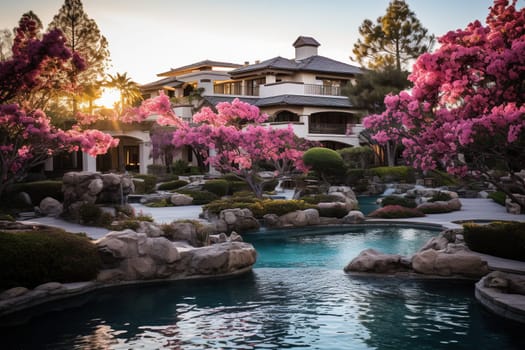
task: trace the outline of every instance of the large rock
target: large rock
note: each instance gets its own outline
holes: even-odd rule
[[[487,275],[484,279],[484,286],[491,288],[496,288],[505,293],[525,295],[525,276],[507,273],[499,271],[494,271]]]
[[[342,223],[345,224],[357,224],[361,223],[365,221],[365,217],[363,213],[361,211],[353,210],[347,214],[347,215],[342,218]]]
[[[484,261],[477,255],[464,252],[460,252],[453,254],[448,254],[443,251],[438,251],[431,249],[430,249],[416,253],[412,259],[412,268],[416,272],[428,275],[449,276],[480,277],[485,275],[489,272],[487,263]]]
[[[223,223],[218,225],[224,227],[224,223],[227,227],[226,231],[230,232],[233,231],[239,231],[241,232],[249,230],[253,230],[258,229],[260,225],[257,219],[253,215],[251,211],[248,209],[233,208],[235,209],[226,209],[221,211],[219,215],[219,221]]]
[[[191,205],[193,201],[193,198],[190,196],[183,194],[177,193],[175,193],[171,195],[170,200],[171,203],[176,206],[182,206]]]
[[[287,227],[291,226],[296,227],[301,227],[311,225],[318,225],[320,221],[319,214],[316,209],[307,209],[303,210],[297,210],[280,216],[279,219],[281,227]]]
[[[197,235],[197,231],[195,226],[192,222],[184,221],[175,221],[170,224],[164,231],[165,236],[169,239],[173,241],[184,241],[188,242],[191,246],[197,246],[198,242]]]
[[[163,237],[157,237],[153,238],[149,237],[144,233],[138,233],[131,230],[126,230],[118,232],[112,232],[96,242],[104,264],[105,269],[99,276],[98,280],[107,281],[113,279],[128,280],[166,278],[166,267],[175,264],[181,257],[178,250],[172,242]]]
[[[363,251],[347,265],[344,269],[345,272],[358,272],[381,273],[393,273],[403,271],[408,271],[408,265],[403,256],[391,254],[383,254],[373,249],[368,249]]]
[[[206,247],[198,248],[191,251],[188,269],[191,274],[202,275],[208,275],[229,273],[252,266],[256,260],[256,254],[255,250],[251,244],[240,242],[226,242]]]
[[[54,217],[58,216],[62,213],[63,209],[63,207],[61,203],[57,200],[51,197],[46,197],[40,202],[39,209],[40,213],[47,216],[54,216]]]
[[[340,197],[341,202],[345,203],[346,209],[350,211],[358,207],[358,202],[354,192],[349,186],[330,186],[328,190],[328,195]]]
[[[462,205],[458,198],[455,198],[448,201],[425,202],[418,205],[416,208],[424,212],[435,213],[441,213],[455,211],[460,210]]]

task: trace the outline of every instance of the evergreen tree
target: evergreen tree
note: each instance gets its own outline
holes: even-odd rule
[[[55,16],[49,26],[50,29],[57,28],[63,32],[67,40],[66,46],[73,52],[81,56],[85,61],[87,68],[78,74],[77,79],[78,84],[82,87],[90,85],[97,81],[101,81],[104,77],[106,68],[108,68],[110,59],[110,55],[106,38],[102,35],[95,21],[89,17],[84,11],[81,0],[65,0],[64,4]]]
[[[409,64],[409,61],[416,58],[423,53],[431,50],[434,42],[434,36],[428,34],[428,30],[424,28],[413,12],[409,8],[408,4],[403,0],[392,0],[389,5],[384,16],[378,17],[375,24],[371,20],[366,19],[359,28],[359,32],[362,37],[354,44],[353,53],[357,62],[372,69],[383,68],[392,66],[400,71]]]

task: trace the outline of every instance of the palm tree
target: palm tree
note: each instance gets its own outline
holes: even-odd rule
[[[98,83],[85,85],[82,90],[82,93],[80,97],[82,102],[83,101],[87,101],[88,104],[87,111],[89,114],[93,114],[94,101],[101,97],[102,93],[101,85],[103,85],[99,82],[96,82]]]
[[[120,74],[119,72],[114,75],[108,74],[109,79],[106,79],[105,86],[111,88],[119,90],[120,94],[120,102],[119,111],[121,114],[126,106],[131,106],[138,102],[142,100],[142,95],[139,86],[136,82],[132,81],[130,77],[127,76],[127,73]]]

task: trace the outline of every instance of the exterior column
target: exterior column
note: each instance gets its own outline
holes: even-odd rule
[[[151,151],[151,142],[143,142],[139,144],[139,172],[142,174],[147,174],[147,166],[153,163],[149,156]]]
[[[89,153],[83,152],[82,151],[83,168],[82,170],[84,171],[95,172],[97,171],[96,166],[96,157],[93,157],[88,154]]]

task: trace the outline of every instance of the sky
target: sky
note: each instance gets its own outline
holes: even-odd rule
[[[83,0],[84,10],[90,18],[94,19],[103,35],[108,39],[112,65],[109,73],[125,73],[141,85],[158,79],[157,74],[175,68],[207,59],[241,64],[247,61],[263,60],[278,56],[294,58],[293,42],[300,35],[311,36],[321,43],[319,54],[345,63],[356,64],[350,60],[353,45],[359,37],[358,28],[365,19],[374,20],[384,14],[390,0],[197,0]],[[451,30],[465,28],[467,24],[477,19],[484,22],[493,0],[406,0],[410,8],[430,33],[440,36]],[[0,0],[0,29],[15,27],[22,14],[31,10],[37,14],[46,28],[65,0]],[[525,6],[525,0],[518,0],[518,8]]]

